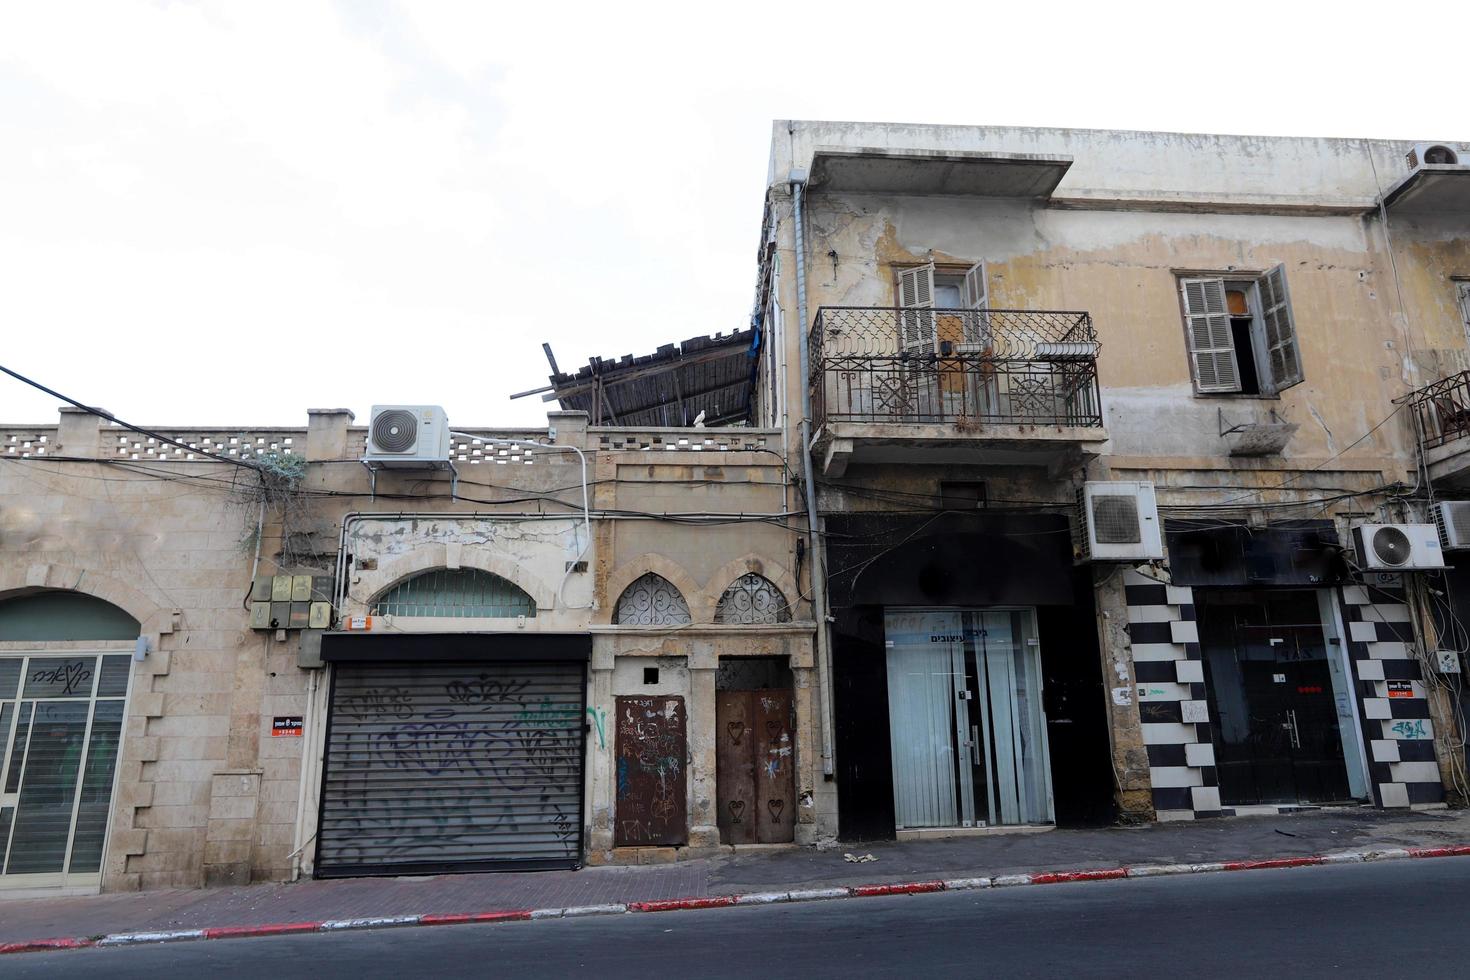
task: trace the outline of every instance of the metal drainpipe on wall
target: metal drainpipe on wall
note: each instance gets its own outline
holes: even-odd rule
[[[821,711],[822,764],[824,777],[831,778],[835,771],[832,734],[833,721],[829,634],[825,588],[825,558],[819,532],[818,514],[811,456],[811,423],[812,405],[810,385],[807,290],[803,207],[806,175],[794,169],[790,175],[790,185],[793,196],[798,317],[800,388],[802,395],[802,408],[800,449],[808,524],[809,563],[816,634],[816,650]]]

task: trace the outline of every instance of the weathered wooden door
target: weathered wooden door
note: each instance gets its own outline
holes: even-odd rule
[[[684,699],[679,696],[624,696],[616,698],[615,846],[678,846],[687,843],[687,802],[686,781],[687,731]]]
[[[781,843],[794,841],[795,802],[793,708],[791,692],[775,690],[721,691],[717,696],[716,727],[717,749],[717,820],[723,844]]]

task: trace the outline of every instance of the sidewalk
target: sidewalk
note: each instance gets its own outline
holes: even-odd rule
[[[751,893],[1029,873],[1296,857],[1372,849],[1427,848],[1470,844],[1470,811],[1388,812],[1363,809],[1334,809],[1283,816],[1243,817],[1185,823],[843,846],[828,851],[806,848],[748,853],[656,867],[590,868],[582,871],[319,881],[200,890],[178,889],[70,898],[0,900],[0,945],[53,937],[94,937],[114,934],[245,927],[277,923],[355,920],[404,916],[478,914],[500,910],[558,909],[690,898],[712,898]],[[855,864],[844,861],[844,853],[874,855],[875,862]]]

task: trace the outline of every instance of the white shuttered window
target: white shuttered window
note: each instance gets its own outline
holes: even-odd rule
[[[898,305],[904,310],[899,314],[900,344],[902,352],[913,355],[932,355],[935,350],[935,320],[932,311],[934,304],[934,264],[930,263],[925,265],[903,270],[899,273],[898,286]]]
[[[971,267],[965,274],[963,284],[963,297],[966,308],[978,310],[988,308],[988,295],[985,262],[980,262]]]
[[[1265,349],[1272,386],[1278,391],[1301,382],[1303,377],[1298,344],[1286,281],[1284,265],[1277,265],[1258,280]]]
[[[1240,390],[1240,379],[1225,292],[1225,280],[1216,278],[1199,278],[1181,280],[1188,342],[1198,390],[1202,392],[1234,392]]]

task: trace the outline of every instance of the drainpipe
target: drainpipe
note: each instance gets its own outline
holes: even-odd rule
[[[804,195],[806,184],[806,172],[793,170],[790,175],[790,186],[793,196],[798,315],[800,386],[803,412],[800,424],[800,452],[808,526],[808,547],[813,611],[816,622],[816,652],[821,712],[821,752],[823,775],[830,779],[835,773],[832,736],[833,716],[824,551],[818,530],[818,514],[811,456],[811,422],[812,410],[808,310],[805,260]]]

